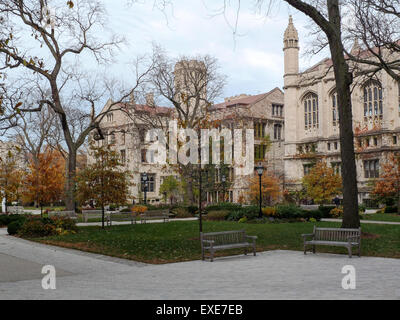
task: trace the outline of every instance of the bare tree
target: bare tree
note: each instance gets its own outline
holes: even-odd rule
[[[42,89],[47,88],[50,93],[49,97],[38,101],[35,107],[19,105],[17,112],[29,112],[40,111],[46,105],[50,107],[58,117],[58,126],[61,130],[68,155],[66,203],[68,210],[74,209],[75,203],[74,199],[76,159],[77,151],[84,142],[90,132],[98,127],[100,122],[110,109],[127,98],[135,89],[131,87],[123,93],[115,92],[119,97],[115,99],[99,112],[100,106],[104,105],[103,96],[89,80],[83,85],[84,64],[78,57],[88,58],[87,52],[97,63],[102,64],[111,62],[112,52],[124,41],[112,34],[107,35],[105,10],[100,1],[94,1],[84,0],[76,2],[71,1],[29,0],[0,0],[0,18],[2,26],[0,33],[0,49],[1,69],[18,74],[21,69],[26,69],[41,79]],[[101,38],[95,35],[102,31]],[[80,83],[76,85],[77,79],[81,79]]]

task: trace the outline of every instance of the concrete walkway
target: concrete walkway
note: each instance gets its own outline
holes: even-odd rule
[[[76,223],[77,226],[101,226],[102,224],[102,222],[89,222],[85,223]],[[169,220],[171,221],[191,221],[198,220],[197,216],[193,218],[175,218]],[[115,221],[117,222],[112,222],[112,225],[124,225],[131,224],[131,222],[129,221]],[[154,219],[152,220],[147,220],[146,224],[147,223],[161,223],[165,222],[161,219]],[[140,220],[136,223],[140,224]],[[106,226],[106,221],[105,224]]]
[[[305,254],[297,251],[269,251],[260,253],[256,256],[234,256],[217,259],[213,262],[194,261],[161,265],[150,265],[62,248],[34,243],[6,235],[6,229],[0,229],[0,299],[173,299],[364,299],[400,299],[400,259],[393,259],[366,257],[349,259],[347,255],[319,254]],[[44,290],[41,286],[41,267],[48,264],[56,266],[56,290]],[[341,272],[344,265],[354,265],[356,272],[356,290],[344,290],[341,285],[344,276]]]
[[[383,224],[396,225],[400,225],[400,222],[381,221],[370,220],[360,220],[360,223],[375,224]],[[322,218],[321,221],[332,222],[342,222],[342,219],[326,218]]]

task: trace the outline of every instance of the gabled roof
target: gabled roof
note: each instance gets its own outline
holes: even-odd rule
[[[271,94],[277,90],[278,90],[283,94],[282,90],[277,87],[266,93],[255,95],[251,95],[240,98],[234,98],[231,100],[226,101],[222,103],[216,104],[210,107],[208,111],[215,111],[228,108],[237,107],[249,107],[269,96]]]

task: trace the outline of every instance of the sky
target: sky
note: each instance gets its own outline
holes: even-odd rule
[[[309,44],[306,40],[310,34],[307,27],[311,24],[306,17],[280,0],[275,0],[275,5],[269,14],[259,14],[251,7],[241,7],[237,24],[236,35],[234,35],[236,0],[231,0],[232,8],[228,9],[226,15],[218,14],[218,9],[223,4],[223,0],[173,0],[173,6],[169,6],[163,11],[158,9],[156,5],[158,0],[143,0],[129,5],[129,0],[121,0],[115,1],[105,0],[105,4],[109,17],[109,29],[126,39],[126,43],[114,57],[117,62],[112,67],[112,73],[126,74],[126,63],[135,56],[151,53],[152,43],[156,43],[164,48],[171,57],[178,57],[182,55],[189,56],[200,54],[208,54],[217,58],[221,68],[220,72],[227,76],[227,84],[219,103],[225,97],[241,94],[256,94],[267,92],[276,87],[283,88],[283,34],[288,24],[288,17],[292,14],[300,39],[300,69],[306,69],[327,55],[311,56],[304,55],[304,51]]]

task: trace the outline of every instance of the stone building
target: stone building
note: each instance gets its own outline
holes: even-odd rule
[[[140,180],[144,172],[149,178],[149,186],[147,194],[148,202],[154,204],[160,203],[164,200],[159,190],[164,178],[171,175],[179,177],[176,167],[156,164],[153,159],[146,157],[147,145],[143,139],[147,130],[155,127],[167,132],[169,120],[177,118],[175,109],[166,107],[156,106],[152,95],[148,93],[145,104],[137,104],[133,96],[128,103],[113,106],[101,122],[100,127],[106,139],[96,142],[110,145],[118,151],[126,168],[133,173],[133,186],[131,191],[137,202],[143,200],[143,187]],[[221,120],[221,128],[254,128],[255,143],[254,147],[256,163],[262,162],[265,167],[276,175],[283,178],[283,156],[284,122],[283,93],[278,87],[269,92],[256,95],[242,95],[228,98],[222,103],[216,104],[208,108],[210,119],[215,120]],[[235,177],[231,167],[227,178],[231,181],[229,190],[223,190],[227,201],[237,202],[240,196],[245,193],[247,186],[244,179]],[[185,84],[179,62],[175,69],[175,90],[180,94],[190,90]],[[223,200],[219,191],[207,192],[207,202],[217,202]],[[221,177],[220,171],[215,177],[216,183],[220,183]],[[192,69],[201,68],[201,65],[191,62]],[[109,110],[109,101],[102,110]],[[95,161],[89,155],[88,163]],[[205,111],[202,107],[201,112]]]
[[[325,161],[337,172],[341,173],[341,162],[339,136],[339,124],[337,96],[331,59],[325,59],[310,68],[303,71],[299,71],[299,39],[297,31],[290,16],[288,26],[284,34],[283,44],[284,58],[284,85],[285,125],[284,166],[286,181],[291,183],[293,188],[298,187],[302,178],[318,159]],[[353,82],[355,86],[352,93],[353,127],[355,138],[355,145],[359,199],[359,203],[368,202],[370,189],[368,183],[370,179],[378,177],[380,168],[390,152],[399,150],[400,116],[400,85],[386,73],[382,71],[372,78],[355,75]],[[371,55],[360,48],[356,41],[351,51],[366,58],[372,59]],[[349,62],[351,70],[361,70],[366,67]]]

